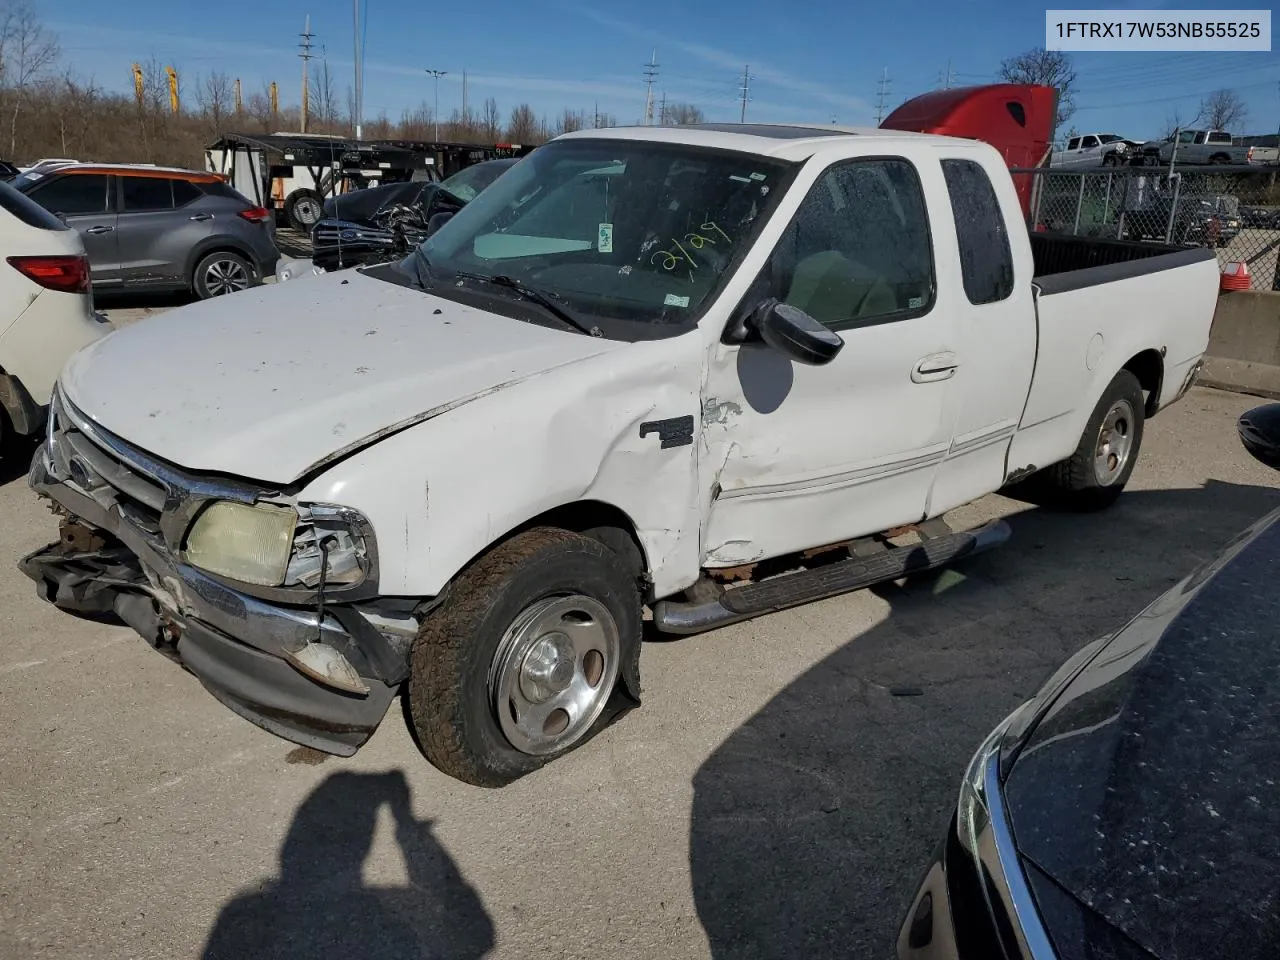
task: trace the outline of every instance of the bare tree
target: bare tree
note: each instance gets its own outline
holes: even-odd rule
[[[220,136],[223,130],[223,124],[233,106],[233,88],[231,79],[222,71],[214,71],[199,80],[196,92],[196,99],[203,115],[209,120],[214,136]]]
[[[480,122],[482,135],[488,142],[497,142],[502,132],[500,117],[496,98],[488,97],[484,103]]]
[[[538,119],[531,106],[525,102],[512,109],[508,126],[506,132],[506,137],[509,142],[517,144],[534,143],[539,133],[540,125]]]
[[[1209,128],[1215,130],[1229,130],[1240,127],[1244,122],[1248,114],[1247,106],[1234,90],[1223,89],[1215,92],[1201,102],[1198,114]]]
[[[1077,75],[1069,57],[1061,51],[1048,51],[1042,48],[1036,48],[1005,60],[1001,64],[997,74],[1006,82],[1024,84],[1038,84],[1050,86],[1056,89],[1058,94],[1058,104],[1055,127],[1061,127],[1075,112],[1074,94]]]
[[[310,77],[309,111],[323,132],[333,134],[340,123],[340,111],[338,93],[325,56],[321,61],[319,68]]]
[[[60,52],[57,38],[44,27],[29,0],[8,0],[0,16],[0,80],[4,86],[10,114],[10,156],[16,155],[19,118],[31,87],[56,60]]]
[[[669,125],[675,125],[696,124],[704,122],[705,117],[702,111],[692,104],[678,102],[667,104],[665,108],[665,122]]]
[[[555,135],[572,132],[584,129],[587,125],[586,116],[580,111],[574,111],[567,108],[562,111],[554,129]]]
[[[423,100],[416,108],[403,110],[399,130],[400,134],[404,139],[413,140],[430,140],[432,136],[434,118],[431,106]]]

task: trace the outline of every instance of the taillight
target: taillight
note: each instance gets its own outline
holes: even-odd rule
[[[239,216],[253,223],[261,223],[267,220],[270,215],[270,211],[264,207],[259,206],[240,211]]]
[[[90,263],[85,255],[75,256],[11,256],[6,259],[8,263],[29,279],[45,288],[62,292],[87,294],[91,292]]]

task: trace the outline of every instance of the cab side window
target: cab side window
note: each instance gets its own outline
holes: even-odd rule
[[[813,185],[774,251],[767,267],[769,295],[802,310],[825,325],[837,329],[907,318],[927,313],[933,304],[935,287],[932,246],[923,193],[915,168],[903,158],[855,160],[831,167]]]

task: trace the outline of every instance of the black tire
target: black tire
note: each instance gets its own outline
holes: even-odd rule
[[[323,200],[320,194],[313,190],[301,189],[293,192],[286,199],[284,205],[284,213],[287,220],[293,228],[307,235],[315,225],[323,216]]]
[[[192,288],[195,295],[202,300],[247,289],[257,284],[258,280],[257,272],[246,257],[231,251],[215,251],[202,257],[193,271]]]
[[[1229,156],[1222,154],[1211,156],[1209,163],[1213,165],[1226,165],[1231,162]]]
[[[1140,451],[1144,425],[1144,399],[1140,383],[1131,371],[1121,370],[1111,381],[1091,415],[1076,450],[1071,457],[1046,469],[1043,478],[1051,490],[1055,504],[1071,509],[1085,511],[1102,509],[1114,503],[1127,484]],[[1117,462],[1115,470],[1100,476],[1097,462],[1102,454],[1111,452],[1102,450],[1104,424],[1111,421],[1114,433],[1119,431],[1121,420],[1113,420],[1112,413],[1125,404],[1120,415],[1124,425],[1125,451],[1123,462]]]
[[[451,584],[446,601],[425,618],[412,652],[407,707],[419,745],[430,762],[447,775],[476,786],[494,788],[507,785],[587,742],[629,706],[623,677],[636,674],[642,627],[640,598],[635,577],[618,554],[596,539],[545,526],[521,533],[481,557]],[[539,754],[516,748],[506,732],[495,708],[504,650],[509,650],[511,633],[530,610],[569,594],[590,599],[612,618],[618,640],[618,662],[614,668],[602,664],[599,679],[603,708],[589,725],[562,747]],[[517,723],[515,704],[511,701],[511,724]]]
[[[1119,165],[1119,159],[1117,155],[1114,151],[1104,155],[1102,162],[1102,165],[1106,167],[1114,167]]]

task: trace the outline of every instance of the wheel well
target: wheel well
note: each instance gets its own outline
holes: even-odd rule
[[[1158,350],[1150,349],[1138,354],[1129,360],[1122,368],[1134,374],[1147,396],[1145,415],[1149,418],[1155,414],[1158,409],[1164,371],[1163,357]]]
[[[554,508],[530,519],[507,535],[511,536],[533,527],[550,526],[589,536],[600,541],[618,553],[639,578],[648,572],[647,560],[630,518],[621,509],[600,501],[581,501]]]
[[[1211,161],[1219,161],[1217,160],[1229,161],[1230,159],[1228,154],[1219,152],[1212,155],[1210,158]]]

